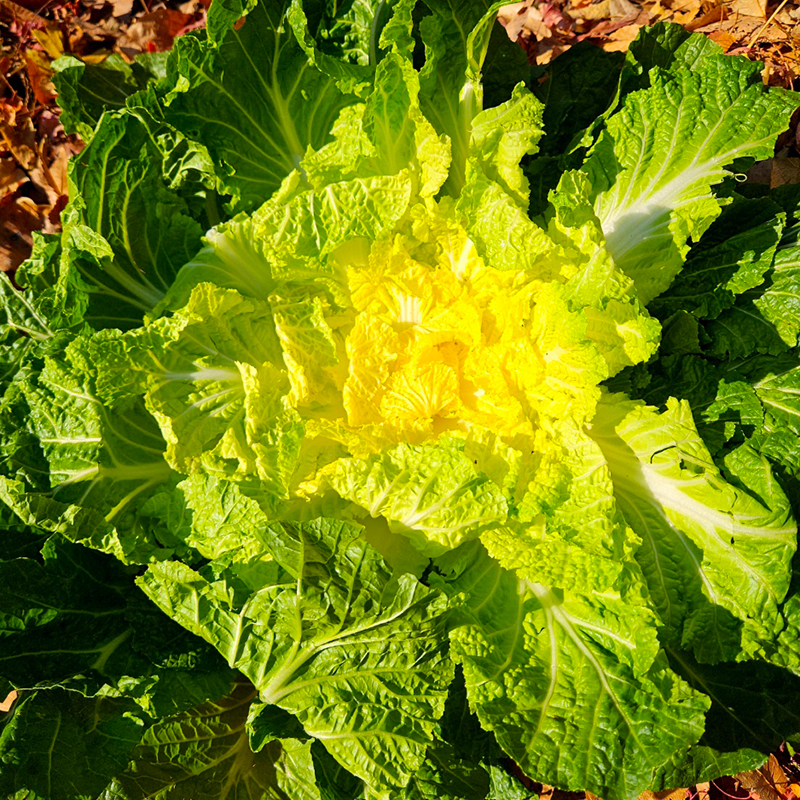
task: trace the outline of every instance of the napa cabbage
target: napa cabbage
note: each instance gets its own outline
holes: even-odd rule
[[[763,87],[758,66],[670,25],[643,30],[626,57],[580,46],[557,60],[541,83],[495,21],[498,3],[444,0],[324,3],[214,0],[205,31],[184,36],[169,56],[90,65],[65,57],[56,76],[66,123],[88,141],[70,170],[70,199],[60,236],[42,236],[13,281],[3,275],[0,495],[5,532],[0,543],[0,679],[22,691],[22,701],[0,732],[1,789],[46,798],[307,798],[311,800],[507,800],[523,796],[508,759],[533,780],[620,800],[757,766],[781,740],[800,737],[793,706],[800,694],[800,610],[793,568],[797,539],[797,194],[740,187],[736,179],[752,160],[767,158],[799,101],[795,94]]]

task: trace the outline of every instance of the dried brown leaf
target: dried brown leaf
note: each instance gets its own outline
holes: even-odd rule
[[[789,785],[789,782],[775,755],[771,755],[766,764],[759,769],[738,774],[736,778],[745,790],[757,794],[760,800],[785,800],[785,792]],[[800,159],[776,159],[775,163],[782,161],[797,161],[796,168],[797,180],[791,182],[795,183],[800,181]]]
[[[54,60],[64,55],[64,44],[62,32],[58,25],[49,23],[43,28],[35,29],[30,32],[32,36],[52,60]]]
[[[727,31],[717,29],[708,34],[710,39],[711,39],[723,49],[723,52],[726,52],[732,48],[736,43],[736,38]]]
[[[686,24],[685,27],[688,31],[694,31],[703,27],[726,19],[728,15],[728,11],[725,6],[719,5],[710,9],[704,13],[698,18]]]
[[[32,27],[46,27],[49,22],[35,12],[46,6],[46,3],[37,2],[28,4],[23,0],[19,3],[12,0],[0,0],[0,18],[4,19],[10,22],[21,22]]]
[[[730,4],[731,12],[745,16],[755,17],[765,21],[767,17],[767,0],[733,0]]]
[[[46,217],[44,210],[35,204],[30,198],[8,195],[0,200],[0,271],[14,271],[30,254],[32,246],[32,232],[43,228]]]
[[[120,17],[129,15],[132,12],[134,0],[111,0],[112,14],[115,17]]]
[[[659,792],[645,791],[639,796],[638,800],[684,800],[689,793],[687,789],[681,788],[669,790]]]
[[[517,2],[519,3],[508,4],[501,7],[497,13],[497,18],[501,25],[507,28],[515,23],[517,16],[525,14],[530,4],[529,2]],[[510,38],[513,38],[509,33]]]
[[[611,9],[611,0],[600,0],[600,2],[578,8],[573,8],[567,9],[566,13],[575,19],[581,19],[587,21],[606,19],[610,17]]]
[[[28,179],[26,173],[20,169],[15,158],[10,157],[0,158],[0,196],[8,192],[12,192],[20,185]]]
[[[701,5],[700,0],[690,0],[690,2],[681,3],[680,6],[673,5],[674,14],[671,21],[684,25],[688,25],[696,19],[697,15],[701,13]]]
[[[53,71],[51,65],[52,61],[45,53],[35,50],[28,50],[25,56],[25,63],[32,91],[37,102],[43,106],[47,106],[54,101],[57,95],[52,79]]]
[[[37,157],[35,146],[35,131],[30,115],[19,99],[12,101],[0,102],[0,147],[11,153],[23,169],[30,169],[35,165]]]
[[[639,24],[630,24],[608,34],[608,41],[603,42],[601,46],[605,50],[609,52],[623,52],[627,51],[631,43],[638,35],[639,31],[643,26]]]
[[[748,170],[746,182],[751,183],[769,185],[771,178],[773,159],[768,159],[757,162]]]
[[[174,10],[160,7],[144,15],[131,25],[118,41],[119,48],[123,50],[144,51],[163,51],[171,47],[175,37],[191,20],[191,16]]]
[[[0,701],[0,712],[4,713],[9,711],[12,705],[17,698],[18,695],[16,691],[11,691],[1,703]]]
[[[642,8],[628,0],[610,0],[610,13],[611,19],[635,19],[639,14]]]
[[[504,7],[501,11],[507,11],[503,15],[502,21],[509,37],[513,40],[533,38],[540,41],[552,36],[552,30],[545,24],[542,12],[538,6],[525,2]]]

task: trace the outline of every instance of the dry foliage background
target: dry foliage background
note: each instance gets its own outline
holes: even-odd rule
[[[170,49],[175,37],[205,24],[205,0],[188,0],[177,4],[139,0],[0,0],[0,270],[12,271],[30,254],[32,231],[58,231],[60,213],[67,201],[67,160],[83,146],[77,137],[66,135],[59,121],[56,94],[51,79],[53,61],[66,53],[95,64],[114,52],[131,61],[138,53]]]
[[[204,25],[209,0],[0,0],[0,270],[13,272],[30,253],[34,231],[57,232],[67,197],[67,161],[84,146],[77,136],[66,134],[60,122],[55,91],[52,81],[52,62],[66,53],[95,64],[114,52],[131,61],[138,53],[168,50],[176,37]],[[727,53],[762,61],[764,83],[800,91],[800,3],[778,0],[526,0],[505,6],[498,17],[510,36],[525,49],[532,64],[545,65],[576,43],[588,39],[607,51],[625,51],[641,27],[666,20],[712,38]],[[661,794],[646,793],[639,800],[800,800],[800,761],[784,745],[761,769]],[[777,145],[775,157],[754,167],[747,179],[776,186],[800,181],[800,114],[796,117]],[[591,795],[566,792],[531,782],[520,774],[520,779],[543,800],[598,800]],[[0,714],[9,711],[16,696],[14,692],[0,704]]]

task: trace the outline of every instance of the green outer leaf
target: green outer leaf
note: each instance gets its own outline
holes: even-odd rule
[[[43,563],[24,556],[0,562],[0,674],[19,689],[60,684],[85,694],[98,693],[131,698],[152,717],[175,713],[215,695],[230,682],[230,674],[213,649],[184,630],[147,601],[117,560],[52,536],[43,546]]]
[[[446,744],[437,744],[428,749],[426,760],[396,800],[485,800],[489,789],[489,775],[483,767],[460,758],[456,749]]]
[[[25,694],[14,710],[11,719],[0,731],[0,792],[5,797],[25,797],[31,800],[94,800],[113,775],[123,768],[131,752],[142,736],[145,726],[140,709],[129,699],[100,697],[90,698],[59,688]]]
[[[340,110],[354,101],[356,97],[343,95],[333,80],[313,66],[299,45],[289,24],[284,24],[284,12],[288,4],[279,0],[265,0],[255,6],[239,29],[229,28],[217,45],[201,43],[194,37],[182,37],[175,47],[173,67],[186,83],[174,92],[165,114],[166,120],[188,136],[206,145],[228,190],[238,199],[237,208],[250,209],[267,199],[298,164],[309,145],[316,148],[324,143]]]
[[[525,487],[523,496],[517,500],[516,520],[512,515],[505,525],[492,526],[481,535],[481,541],[491,556],[507,569],[513,570],[520,577],[562,589],[582,591],[604,591],[618,585],[623,569],[624,552],[633,545],[615,503],[613,483],[601,449],[582,431],[565,424],[559,432],[561,448],[557,455],[534,471],[522,468],[517,485]]]
[[[487,50],[496,14],[502,3],[488,0],[425,0],[425,4],[432,10],[432,16],[424,18],[420,27],[420,33],[425,46],[425,64],[420,74],[420,102],[423,113],[431,121],[438,132],[446,134],[451,140],[453,160],[446,188],[452,194],[457,196],[464,184],[472,120],[483,107],[483,92],[480,73]]]
[[[257,753],[251,751],[246,730],[248,711],[256,693],[250,684],[240,679],[228,695],[158,722],[148,730],[134,751],[127,769],[116,776],[98,800],[219,800],[224,797],[252,800],[321,800],[315,781],[310,745],[296,740],[273,741]]]
[[[682,67],[669,73],[654,67],[650,72],[651,88],[629,94],[622,109],[609,119],[607,127],[584,166],[594,192],[595,208],[607,238],[608,248],[617,265],[633,279],[644,304],[664,292],[680,269],[688,249],[688,240],[700,237],[719,213],[720,203],[712,196],[711,187],[725,178],[729,164],[742,157],[766,158],[772,155],[774,141],[799,101],[792,94],[764,90],[757,65],[723,56],[710,56],[701,60],[692,72]]]
[[[736,297],[762,284],[765,274],[772,264],[784,224],[784,218],[777,205],[766,199],[748,200],[737,197],[710,226],[698,245],[692,248],[683,269],[667,292],[654,300],[647,308],[663,320],[673,313],[691,313],[702,318],[713,319],[735,302]]]
[[[60,119],[67,133],[76,133],[87,143],[91,140],[98,122],[105,111],[115,111],[124,108],[129,97],[143,88],[151,78],[162,77],[167,55],[162,53],[135,60],[132,64],[127,62],[117,53],[113,53],[98,64],[88,64],[70,55],[65,55],[53,62],[53,79],[58,95],[58,101],[61,111]]]
[[[181,504],[179,513],[191,515],[190,531],[187,531],[185,541],[204,557],[212,560],[217,559],[228,553],[234,556],[234,560],[246,562],[263,553],[265,549],[260,533],[269,520],[256,501],[244,494],[236,483],[200,474],[188,476],[178,487],[186,504]]]
[[[543,106],[523,83],[514,87],[511,98],[506,102],[477,114],[473,120],[470,141],[470,157],[468,163],[470,167],[479,169],[490,179],[500,184],[516,201],[523,209],[527,206],[529,191],[528,183],[519,164],[523,156],[536,153],[542,131],[542,120]]]
[[[195,254],[201,245],[201,227],[188,214],[188,208],[179,196],[167,190],[162,172],[161,153],[152,146],[151,133],[143,122],[131,114],[115,113],[104,116],[91,142],[71,164],[70,194],[72,201],[65,216],[62,244],[68,255],[62,283],[77,284],[86,295],[84,317],[94,327],[130,327],[141,324],[144,314],[152,310],[172,283],[179,268]]]
[[[20,332],[33,341],[44,341],[54,336],[54,330],[68,324],[70,309],[62,307],[63,302],[52,289],[58,270],[58,262],[62,252],[59,237],[51,234],[33,233],[33,250],[28,259],[19,266],[14,276],[14,284],[5,272],[0,283],[0,294],[2,298],[3,332],[15,337]]]
[[[658,23],[652,26],[640,30],[629,51],[630,57],[643,69],[646,76],[654,66],[672,71],[684,67],[694,70],[706,57],[722,55],[722,47],[708,37],[689,33],[682,25]]]
[[[280,568],[272,563],[273,575],[237,598],[232,592],[242,566],[234,564],[212,582],[177,561],[153,566],[138,580],[145,593],[171,617],[218,648],[231,666],[236,667],[255,683],[262,701],[277,705],[297,717],[309,735],[321,740],[333,757],[349,771],[367,782],[381,799],[406,784],[423,759],[443,707],[452,668],[444,658],[443,616],[447,600],[406,574],[394,580],[379,556],[363,540],[360,529],[345,523],[322,519],[306,524],[271,525],[265,532],[266,541]]]
[[[541,143],[541,151],[545,156],[569,154],[585,135],[586,130],[596,125],[598,118],[613,109],[617,101],[624,60],[623,54],[607,52],[588,42],[582,42],[572,47],[548,65],[546,80],[532,87],[532,91],[544,105],[543,120],[545,134]]]
[[[643,540],[637,558],[645,574],[656,610],[665,626],[664,639],[673,646],[692,647],[700,660],[712,662],[734,659],[742,646],[749,652],[772,639],[779,628],[778,607],[789,587],[791,559],[796,547],[796,530],[786,497],[771,476],[767,463],[751,449],[744,448],[729,457],[727,465],[736,480],[748,474],[748,492],[725,482],[694,427],[688,403],[670,399],[664,414],[616,395],[600,404],[591,432],[608,461],[617,498],[628,523]]]
[[[309,20],[301,0],[292,0],[287,12],[287,18],[300,45],[311,62],[322,72],[337,80],[337,85],[343,92],[361,95],[367,91],[374,76],[373,69],[378,62],[380,29],[386,22],[390,11],[388,3],[371,0],[360,0],[332,8],[335,18],[329,19],[327,14],[331,9],[319,9],[319,3],[310,11],[323,11],[322,18],[314,25],[317,41],[309,30]]]
[[[707,717],[706,730],[697,747],[690,749],[687,754],[677,754],[670,764],[664,765],[654,789],[683,785],[690,777],[692,782],[713,779],[722,775],[757,767],[767,759],[769,752],[778,747],[783,740],[800,742],[800,715],[798,709],[800,678],[795,673],[760,662],[708,665],[699,664],[685,653],[669,651],[670,660],[675,670],[694,688],[708,695],[712,701]]]
[[[631,596],[623,598],[611,592],[584,596],[563,593],[519,579],[472,546],[461,555],[448,556],[455,569],[447,591],[466,594],[461,625],[451,632],[453,657],[463,665],[468,695],[483,727],[494,732],[500,745],[530,778],[568,789],[591,791],[610,800],[633,798],[650,785],[654,770],[678,750],[687,748],[701,736],[708,699],[692,690],[667,668],[659,649],[652,612]]]
[[[64,359],[48,359],[40,376],[18,376],[25,402],[3,409],[4,424],[27,428],[34,439],[26,445],[33,451],[31,457],[45,458],[45,477],[39,493],[24,494],[23,486],[18,481],[3,479],[3,498],[26,523],[62,533],[74,541],[82,541],[126,560],[147,559],[159,553],[165,555],[150,522],[143,518],[140,505],[147,496],[170,482],[174,475],[163,458],[164,442],[156,426],[138,397],[125,408],[113,411],[98,401],[93,385],[93,378]],[[12,470],[21,454],[16,452],[5,469]]]
[[[118,676],[130,669],[141,669],[140,659],[131,650],[132,629],[126,615],[131,587],[118,562],[82,547],[52,540],[45,545],[45,564],[23,557],[0,563],[0,639],[3,643],[0,655],[0,674],[19,688],[31,687],[44,682],[56,683],[80,674],[98,673],[108,676]]]
[[[797,238],[800,233],[800,226],[796,223],[785,230],[765,286],[752,293],[757,295],[753,300],[753,304],[759,316],[766,320],[768,326],[772,326],[786,345],[793,346],[797,345],[800,332],[800,243]]]

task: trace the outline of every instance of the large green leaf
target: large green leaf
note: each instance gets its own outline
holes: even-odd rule
[[[663,320],[673,313],[688,312],[704,318],[715,318],[724,310],[732,306],[737,296],[762,285],[766,273],[772,264],[783,226],[783,216],[776,204],[764,199],[752,200],[736,198],[732,205],[725,208],[706,233],[699,244],[692,248],[683,269],[667,292],[654,300],[647,308]]]
[[[466,164],[473,118],[483,107],[483,90],[481,82],[481,70],[487,51],[493,26],[497,25],[494,14],[503,3],[484,0],[475,3],[468,0],[425,0],[432,13],[421,21],[420,33],[425,46],[425,63],[420,73],[420,101],[423,112],[439,133],[444,133],[450,138],[453,156],[452,165],[446,188],[456,196],[464,185],[466,177]]]
[[[746,157],[765,158],[772,155],[773,142],[798,102],[792,94],[764,90],[757,65],[715,54],[699,61],[692,71],[681,67],[668,72],[655,67],[650,72],[651,87],[628,95],[623,108],[609,119],[606,129],[584,165],[592,186],[595,208],[607,238],[608,248],[618,266],[633,278],[642,301],[647,302],[665,291],[681,268],[691,239],[697,240],[719,213],[720,205],[711,188],[729,174],[728,169],[735,160]]]
[[[119,694],[133,699],[152,717],[178,712],[223,690],[232,676],[214,650],[166,617],[144,597],[122,565],[112,558],[54,537],[45,542],[42,562],[32,557],[19,557],[0,562],[0,674],[19,689],[61,684],[84,693]]]
[[[132,584],[116,561],[82,547],[51,540],[46,544],[43,564],[28,558],[18,558],[0,563],[0,637],[3,643],[0,655],[0,673],[19,688],[31,687],[44,682],[59,682],[79,674],[88,675],[93,672],[105,676],[117,676],[141,669],[131,648],[133,630],[126,616]]]
[[[35,234],[31,256],[16,270],[14,283],[5,272],[0,277],[0,293],[3,319],[1,329],[13,343],[18,337],[27,339],[26,344],[43,341],[53,336],[55,328],[63,327],[69,315],[53,288],[58,268],[58,261],[61,254],[60,243],[55,235]]]
[[[118,53],[113,53],[100,63],[88,64],[71,55],[66,55],[53,62],[54,75],[53,81],[57,88],[59,105],[62,109],[60,119],[67,133],[77,133],[87,143],[91,140],[96,126],[105,111],[115,111],[124,108],[129,97],[143,88],[151,79],[163,77],[166,65],[167,53],[147,54],[128,64]]]
[[[609,53],[585,41],[572,47],[549,65],[543,81],[531,89],[544,105],[543,121],[545,133],[541,146],[541,152],[547,156],[569,154],[585,135],[586,129],[597,125],[598,119],[612,108],[617,99],[622,70],[624,65],[624,56],[619,53]],[[582,145],[587,146],[591,139]]]
[[[732,660],[741,650],[760,649],[759,641],[769,642],[780,628],[778,606],[789,589],[791,559],[795,549],[796,530],[786,497],[774,479],[765,460],[746,446],[731,454],[725,462],[735,480],[747,480],[747,491],[725,482],[694,427],[689,406],[670,398],[666,413],[659,415],[655,410],[617,397],[601,404],[591,432],[609,463],[616,496],[627,522],[643,540],[637,558],[645,574],[655,606],[664,625],[664,635],[669,644],[693,649],[701,661]]]
[[[126,328],[141,324],[143,316],[159,302],[171,284],[179,268],[195,254],[200,246],[201,227],[189,214],[188,207],[180,196],[168,190],[163,173],[162,154],[153,144],[152,133],[142,120],[131,114],[105,114],[93,139],[72,164],[70,193],[72,201],[64,219],[63,245],[69,254],[62,280],[66,286],[77,285],[86,297],[81,299],[86,320],[94,327]]]
[[[685,653],[670,651],[670,660],[675,670],[692,686],[710,697],[712,702],[707,715],[706,731],[697,746],[678,754],[660,769],[654,789],[684,785],[688,781],[712,780],[723,775],[756,768],[764,763],[769,753],[787,739],[794,743],[800,740],[800,716],[797,712],[800,681],[796,673],[759,662],[710,666],[697,663]]]
[[[582,595],[553,590],[505,571],[472,544],[471,549],[448,557],[449,591],[465,594],[461,623],[451,634],[454,657],[463,665],[468,695],[483,727],[494,732],[500,745],[532,779],[569,789],[583,789],[611,799],[633,798],[650,785],[654,771],[676,751],[687,748],[702,735],[707,699],[691,689],[668,669],[659,649],[652,613],[632,596],[624,598],[612,592]]]
[[[0,729],[0,792],[4,797],[34,800],[94,800],[114,774],[124,767],[133,748],[140,740],[145,727],[141,711],[130,699],[103,697],[90,698],[58,688],[24,694],[7,722]]]
[[[633,546],[615,504],[613,483],[601,449],[584,433],[565,424],[560,433],[561,447],[548,459],[534,459],[535,470],[528,464],[521,468],[511,500],[516,509],[516,519],[512,516],[504,524],[491,526],[481,534],[481,540],[491,556],[505,568],[516,571],[523,578],[564,589],[604,591],[617,585],[623,571],[624,554]]]
[[[288,3],[277,0],[264,0],[246,16],[243,25],[229,28],[218,43],[201,42],[197,37],[183,37],[176,45],[172,67],[180,78],[165,115],[166,120],[188,136],[206,145],[229,192],[238,198],[238,207],[250,209],[267,199],[279,186],[284,177],[297,167],[308,146],[319,147],[325,142],[340,110],[356,99],[338,90],[334,79],[320,72],[309,60],[283,16]]]
[[[240,679],[229,694],[158,722],[146,731],[141,742],[133,752],[127,768],[119,773],[100,796],[100,800],[218,800],[225,797],[240,800],[320,800],[321,796],[316,783],[310,743],[289,739],[271,742],[255,754],[251,748],[246,729],[248,714],[256,693],[249,683]]]
[[[405,784],[421,764],[444,706],[446,687],[453,674],[444,656],[444,623],[445,598],[426,588],[410,575],[395,578],[353,525],[323,519],[305,524],[271,525],[262,534],[276,561],[264,564],[258,582],[242,581],[243,567],[235,564],[212,580],[176,562],[151,566],[139,582],[143,589],[168,615],[214,645],[230,663],[253,681],[263,702],[273,704],[296,716],[308,734],[318,739],[344,768],[368,782],[379,797],[385,797]]]
[[[77,360],[80,356],[87,370],[95,372],[100,396],[108,405],[124,408],[136,394],[146,393],[146,406],[160,427],[166,445],[163,456],[168,464],[184,474],[200,472],[246,480],[258,478],[266,494],[284,496],[303,430],[299,416],[285,397],[290,389],[271,306],[206,282],[195,287],[186,305],[171,316],[161,318],[144,328],[121,335],[109,333],[72,346]]]
[[[46,359],[41,372],[21,371],[0,413],[0,422],[4,430],[17,432],[6,454],[2,484],[2,499],[28,524],[59,533],[133,562],[159,554],[166,557],[165,543],[176,544],[166,530],[156,531],[159,526],[142,512],[143,501],[175,479],[164,457],[165,445],[157,426],[139,398],[132,398],[124,408],[113,410],[99,401],[95,378],[61,355]]]

